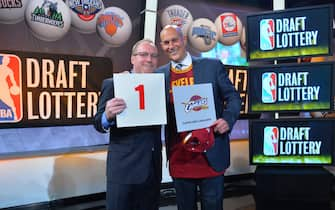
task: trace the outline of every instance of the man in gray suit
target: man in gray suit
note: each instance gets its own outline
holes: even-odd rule
[[[198,58],[191,56],[186,50],[186,38],[183,34],[181,29],[173,25],[169,25],[164,27],[160,34],[162,49],[171,61],[157,69],[156,72],[165,73],[168,108],[168,124],[166,132],[167,149],[167,153],[169,160],[169,168],[170,174],[173,178],[176,191],[177,206],[179,210],[197,210],[197,189],[200,188],[201,210],[222,210],[224,179],[224,173],[230,162],[230,156],[229,133],[233,127],[234,123],[238,119],[241,107],[241,102],[239,94],[235,89],[228,77],[228,75],[221,61],[216,59]],[[210,128],[195,130],[189,133],[185,132],[178,133],[176,129],[176,124],[174,112],[172,86],[185,85],[201,84],[202,83],[212,83],[217,119]]]
[[[116,115],[121,113],[126,107],[125,101],[121,98],[114,97],[114,90],[113,79],[110,78],[103,81],[101,94],[98,105],[98,110],[94,120],[95,129],[103,133],[110,132],[110,141],[108,149],[107,164],[107,210],[158,210],[159,203],[161,175],[161,141],[160,126],[131,127],[121,128],[116,128]],[[133,68],[130,73],[152,73],[157,66],[158,54],[157,48],[151,40],[141,40],[135,44],[132,51],[131,60]]]

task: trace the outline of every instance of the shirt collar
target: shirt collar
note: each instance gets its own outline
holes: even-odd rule
[[[180,62],[171,61],[171,63],[174,69],[175,67],[176,69],[176,65],[180,63],[181,65],[182,63],[184,67],[187,67],[191,65],[192,63],[192,58],[190,54],[188,53],[190,52],[186,52],[186,55],[184,59]]]

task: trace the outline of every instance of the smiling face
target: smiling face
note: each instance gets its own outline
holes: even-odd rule
[[[157,68],[158,60],[158,51],[155,45],[152,43],[145,41],[139,44],[134,50],[131,57],[131,63],[133,64],[133,68],[136,74],[137,73],[151,73]]]
[[[170,26],[167,26],[162,30],[160,34],[161,44],[162,49],[167,56],[168,56],[170,60],[177,62],[181,61],[185,58],[186,54],[186,39],[183,35],[181,29],[174,26],[168,25]]]

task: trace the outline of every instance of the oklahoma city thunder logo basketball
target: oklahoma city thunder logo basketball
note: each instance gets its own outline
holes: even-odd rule
[[[0,54],[0,114],[0,123],[4,123],[13,122],[13,123],[18,122],[22,119],[22,94],[21,71],[21,60],[17,56],[9,54]]]

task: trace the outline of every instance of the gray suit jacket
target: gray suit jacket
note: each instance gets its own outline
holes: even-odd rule
[[[226,120],[231,129],[239,116],[241,107],[241,101],[240,96],[231,82],[228,77],[228,75],[222,63],[218,59],[200,58],[192,57],[193,72],[195,84],[208,83],[212,83],[217,118],[222,118]],[[215,141],[214,146],[205,153],[211,167],[218,172],[227,168],[230,164],[230,157],[229,132],[224,134],[215,134]],[[165,73],[167,103],[169,101],[170,77],[170,63],[162,66],[155,71],[158,73]],[[169,125],[176,122],[168,122],[166,133],[166,139],[168,142],[169,136]],[[171,112],[167,113],[171,115]]]

